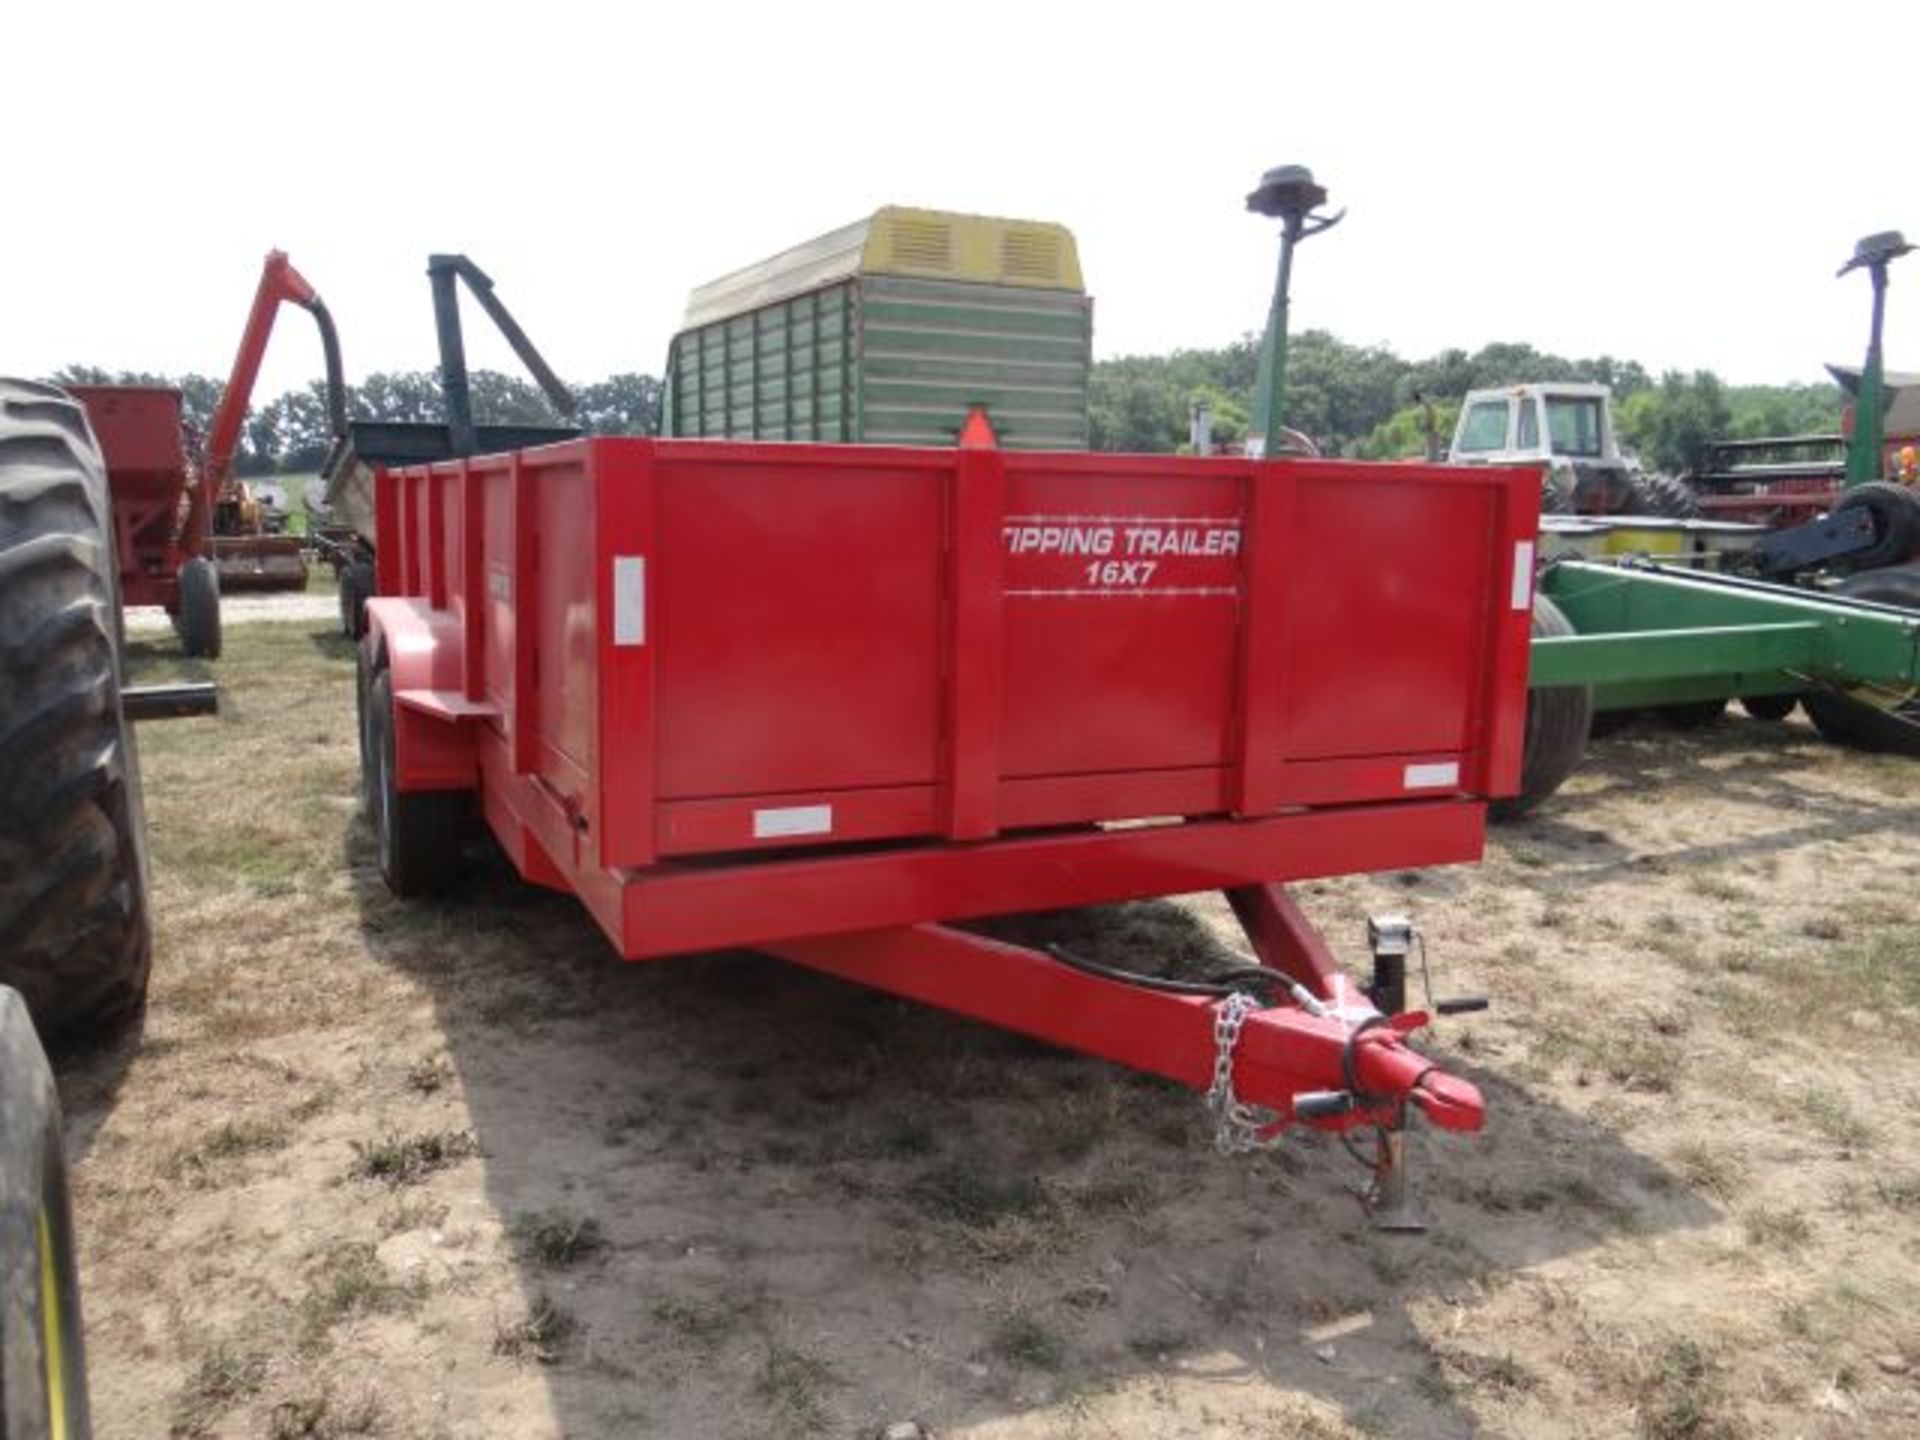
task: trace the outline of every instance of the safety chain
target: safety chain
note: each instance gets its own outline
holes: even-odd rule
[[[1214,1120],[1216,1149],[1226,1155],[1276,1148],[1283,1143],[1282,1134],[1262,1135],[1280,1119],[1276,1111],[1241,1102],[1234,1091],[1233,1058],[1242,1029],[1248,1017],[1262,1007],[1256,1000],[1241,991],[1224,998],[1215,1011],[1214,1026],[1216,1051],[1212,1083],[1206,1096],[1206,1105]]]

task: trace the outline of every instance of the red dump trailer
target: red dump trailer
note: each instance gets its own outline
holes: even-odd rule
[[[451,880],[462,820],[477,813],[526,879],[576,894],[627,959],[746,946],[1209,1090],[1223,1146],[1250,1144],[1293,1122],[1381,1128],[1381,1185],[1391,1207],[1408,1104],[1445,1128],[1478,1129],[1482,1098],[1406,1044],[1427,1014],[1407,1010],[1391,937],[1378,948],[1372,986],[1347,980],[1281,887],[1309,877],[1470,861],[1481,853],[1487,799],[1515,793],[1521,765],[1539,480],[1537,469],[1002,451],[977,415],[958,449],[597,438],[377,474],[378,577],[361,654],[362,733],[369,803],[389,884],[406,894]],[[958,920],[1212,889],[1226,890],[1258,961],[1217,984],[1142,983],[1061,951],[1043,953],[952,927]]]

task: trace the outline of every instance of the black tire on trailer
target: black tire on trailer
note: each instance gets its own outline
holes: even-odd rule
[[[138,1017],[144,1008],[151,954],[144,820],[137,755],[120,700],[119,590],[106,471],[81,407],[54,386],[0,379],[0,982],[19,990],[47,1041],[99,1035]]]
[[[356,559],[342,567],[339,577],[339,601],[342,630],[349,639],[358,640],[365,634],[365,603],[373,594],[374,579],[372,566],[368,561]]]
[[[374,739],[371,729],[370,691],[375,674],[385,667],[385,654],[376,654],[370,641],[364,639],[356,648],[356,712],[363,809],[370,831],[374,825],[379,806],[378,787],[379,770],[374,755]]]
[[[1833,510],[1835,517],[1852,510],[1863,509],[1871,516],[1875,541],[1868,549],[1845,557],[1846,565],[1857,573],[1893,566],[1920,557],[1920,495],[1906,486],[1876,480],[1848,489]]]
[[[1557,790],[1584,757],[1594,712],[1593,690],[1588,686],[1564,686],[1529,691],[1520,794],[1493,801],[1489,811],[1497,819],[1511,819],[1527,813]],[[1552,599],[1542,594],[1535,596],[1531,628],[1534,638],[1565,636],[1577,633]]]
[[[179,575],[180,608],[176,617],[176,625],[184,651],[189,657],[218,659],[222,650],[221,598],[217,570],[210,560],[195,556],[182,565]]]
[[[1636,472],[1630,476],[1631,494],[1631,508],[1629,513],[1684,520],[1698,519],[1701,513],[1697,498],[1691,488],[1677,478],[1655,472]]]
[[[374,671],[367,692],[367,743],[373,766],[371,781],[373,808],[369,818],[375,836],[382,875],[392,894],[404,899],[446,891],[458,873],[462,833],[468,798],[464,791],[397,791],[391,672],[384,668]]]
[[[1740,696],[1741,707],[1749,717],[1759,721],[1780,722],[1788,718],[1799,703],[1801,698],[1795,694],[1774,694],[1759,696]]]
[[[1816,728],[1828,739],[1864,749],[1920,757],[1920,697],[1890,708],[1875,704],[1861,691],[1814,689],[1801,698],[1803,706]],[[1920,564],[1856,573],[1835,586],[1835,594],[1920,611]]]

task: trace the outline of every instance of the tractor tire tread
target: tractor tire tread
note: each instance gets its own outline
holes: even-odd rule
[[[1680,479],[1658,472],[1636,472],[1632,477],[1634,513],[1664,518],[1686,520],[1699,519],[1701,512],[1697,497],[1691,488]]]
[[[0,982],[20,991],[43,1037],[50,1042],[95,1037],[137,1017],[144,1006],[151,956],[143,814],[137,757],[119,697],[118,578],[112,566],[111,505],[105,469],[82,408],[54,386],[0,379],[0,668],[8,678],[0,686],[0,833]]]

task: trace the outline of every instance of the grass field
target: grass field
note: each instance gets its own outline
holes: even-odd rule
[[[443,904],[400,906],[380,887],[358,810],[350,651],[322,624],[235,625],[217,667],[184,666],[161,637],[134,647],[140,674],[215,674],[226,693],[222,717],[141,731],[159,932],[152,1007],[143,1036],[64,1067],[100,1435],[859,1437],[913,1419],[948,1437],[1912,1436],[1920,1430],[1920,1162],[1911,1139],[1920,1033],[1920,765],[1833,751],[1803,727],[1728,720],[1697,733],[1630,731],[1598,745],[1594,763],[1541,818],[1496,833],[1483,867],[1332,880],[1303,888],[1308,907],[1355,964],[1367,912],[1409,910],[1427,930],[1442,992],[1490,992],[1492,1012],[1446,1025],[1434,1049],[1489,1094],[1484,1137],[1418,1137],[1417,1160],[1436,1226],[1418,1239],[1369,1232],[1349,1189],[1361,1176],[1338,1147],[1309,1136],[1252,1161],[1213,1155],[1194,1096],[746,954],[623,967],[570,900],[523,889],[479,846],[463,891]],[[1095,957],[1221,942],[1225,907],[1204,896],[1050,922]]]

